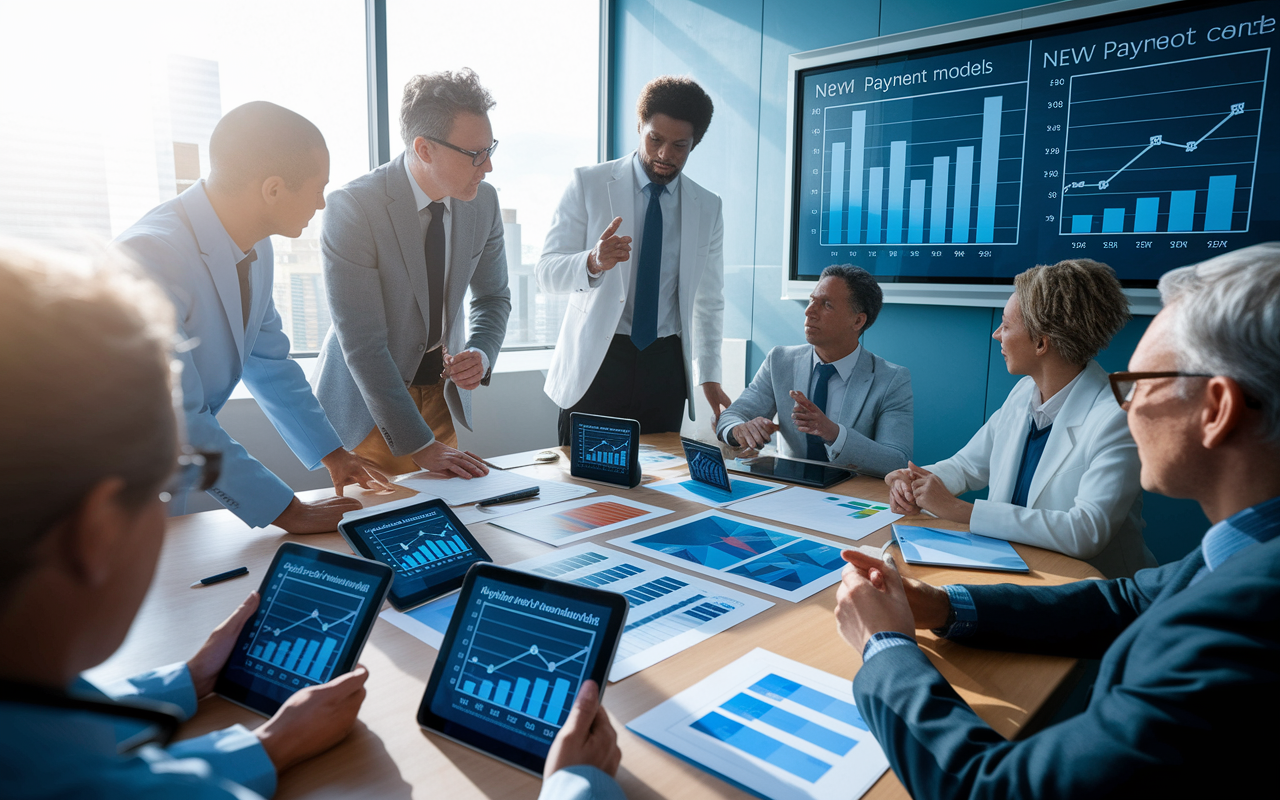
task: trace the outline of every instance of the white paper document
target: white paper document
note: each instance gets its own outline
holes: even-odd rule
[[[666,525],[614,539],[610,543],[640,554],[793,602],[798,602],[840,581],[844,562],[839,554],[844,546],[838,543],[773,527],[717,511],[708,511]]]
[[[424,470],[396,478],[395,482],[429,497],[439,497],[451,506],[462,505],[529,488],[540,483],[536,480],[514,473],[491,469],[487,475],[468,479]]]
[[[902,518],[902,515],[891,512],[887,504],[793,486],[782,491],[747,499],[732,506],[735,512],[778,521],[826,534],[858,540]]]
[[[641,444],[638,450],[638,458],[643,472],[650,472],[676,468],[684,466],[687,462],[683,456],[669,453],[659,449],[652,445]]]
[[[631,731],[729,781],[770,800],[857,800],[888,770],[888,761],[854,703],[850,681],[758,648],[627,724]]]
[[[531,498],[488,506],[469,505],[455,508],[454,512],[464,524],[495,521],[500,518],[596,493],[595,489],[582,485],[549,481],[535,481],[540,490],[538,495]]]
[[[771,602],[593,543],[583,544],[515,564],[513,568],[547,577],[621,593],[628,599],[629,610],[609,680],[620,680],[689,648],[773,606]]]
[[[726,492],[708,484],[699,482],[687,477],[672,478],[650,484],[646,487],[680,498],[715,508],[721,508],[758,495],[777,491],[786,487],[779,484],[736,476],[730,476],[730,491]]]
[[[607,495],[579,499],[539,508],[494,520],[494,525],[557,547],[599,534],[606,533],[673,513],[671,510],[641,503],[627,498]]]

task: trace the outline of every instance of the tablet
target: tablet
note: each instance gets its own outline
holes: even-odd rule
[[[577,478],[631,488],[639,485],[642,479],[639,458],[640,424],[635,420],[587,414],[575,412],[570,417],[571,445],[570,449],[571,475]]]
[[[355,665],[392,582],[393,571],[382,563],[287,542],[278,549],[260,587],[260,606],[244,627],[227,662],[216,680],[215,692],[233,702],[269,717],[295,692],[350,671]]]
[[[731,492],[731,487],[723,456],[719,448],[694,440],[682,437],[681,441],[690,475],[693,480],[712,486],[726,492]]]
[[[541,777],[549,748],[568,715],[582,682],[594,679],[603,693],[629,605],[623,595],[486,564],[474,564],[467,575],[418,712],[421,727]]]
[[[729,469],[763,478],[771,478],[818,488],[826,488],[856,476],[855,472],[845,469],[817,463],[774,457],[760,457],[746,460],[736,460]]]
[[[384,512],[361,516],[340,522],[339,532],[356,553],[392,566],[395,574],[388,599],[397,610],[403,611],[456,590],[462,583],[466,571],[473,563],[493,561],[479,543],[442,499],[432,498]]]

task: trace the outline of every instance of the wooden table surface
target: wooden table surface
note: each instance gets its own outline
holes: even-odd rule
[[[363,796],[369,798],[535,798],[540,790],[538,779],[420,729],[414,716],[438,652],[381,619],[375,626],[360,661],[369,667],[368,693],[353,734],[338,747],[281,775],[277,799]],[[738,789],[670,755],[624,729],[627,722],[758,646],[851,680],[861,659],[835,632],[835,585],[799,603],[777,600],[772,608],[694,647],[608,687],[604,702],[618,730],[623,759],[618,778],[631,799],[655,798],[749,797]],[[119,678],[190,657],[207,636],[258,584],[277,547],[286,540],[342,552],[351,552],[337,533],[306,536],[285,536],[277,529],[251,530],[226,510],[172,518],[154,582],[122,649],[90,674],[97,679]],[[1073,659],[974,650],[921,632],[921,645],[933,663],[980,716],[1004,736],[1014,738],[1076,667]],[[1010,582],[1051,585],[1099,575],[1087,563],[1021,543],[1014,546],[1032,569],[1028,575],[904,566],[904,572],[934,584]],[[484,524],[468,526],[498,564],[508,564],[552,551],[548,545]],[[238,723],[255,728],[262,718],[215,696],[202,701],[198,715],[181,729],[180,739]],[[660,525],[707,509],[642,486],[630,491],[597,485],[600,494],[620,494],[677,512],[656,521]],[[833,488],[834,492],[887,503],[888,489],[882,480],[860,477]],[[244,565],[250,567],[250,577],[198,589],[188,588],[198,578]],[[890,770],[864,796],[878,800],[908,796]],[[567,458],[554,464],[520,470],[540,479],[569,480]],[[677,434],[643,437],[664,450],[680,452]],[[411,495],[408,489],[381,496],[355,491],[368,505]],[[855,544],[881,546],[890,538],[887,526]],[[918,522],[960,530],[964,527],[923,517]],[[684,474],[684,467],[655,473],[656,479]]]

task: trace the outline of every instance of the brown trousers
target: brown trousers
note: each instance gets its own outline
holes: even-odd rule
[[[417,405],[424,420],[434,433],[435,440],[451,447],[457,447],[457,437],[453,422],[444,397],[444,380],[432,386],[412,386],[407,389]],[[409,455],[401,456],[393,455],[379,429],[375,426],[362,442],[354,448],[353,453],[368,460],[388,475],[397,475],[420,470]]]

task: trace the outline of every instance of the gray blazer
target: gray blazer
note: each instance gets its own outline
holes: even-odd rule
[[[913,447],[913,399],[908,369],[888,362],[864,348],[851,375],[841,409],[828,417],[847,428],[847,439],[836,463],[866,474],[881,476],[907,465]],[[806,435],[797,429],[791,417],[795,403],[788,394],[794,389],[807,393],[811,377],[813,346],[807,345],[774,347],[767,355],[758,373],[739,398],[721,414],[717,427],[717,436],[724,441],[732,428],[756,417],[772,418],[777,414],[781,437],[778,450],[784,457],[805,458],[807,451]]]
[[[358,445],[376,424],[395,456],[410,455],[436,438],[407,390],[425,352],[430,308],[422,228],[402,155],[328,195],[321,240],[323,268],[333,325],[321,348],[317,371],[316,395],[346,448]],[[452,201],[444,340],[452,354],[473,347],[485,353],[492,368],[502,344],[511,307],[501,216],[495,188],[483,182],[474,201]],[[471,394],[449,381],[445,388],[446,401],[453,417],[471,429]],[[468,339],[462,305],[468,286],[472,290]]]

